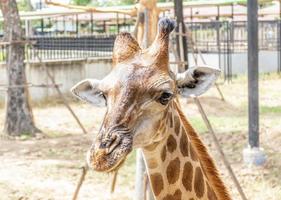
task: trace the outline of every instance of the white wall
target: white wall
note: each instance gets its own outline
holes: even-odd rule
[[[109,73],[112,67],[111,58],[101,58],[99,59],[79,60],[73,61],[69,60],[65,61],[52,61],[46,62],[46,65],[54,77],[57,84],[63,84],[60,88],[64,94],[69,95],[69,91],[72,86],[83,79],[88,78],[92,78],[101,79]],[[29,83],[38,84],[51,84],[43,67],[40,63],[31,63],[26,66],[27,79]],[[269,51],[261,51],[259,55],[259,62],[260,72],[276,72],[278,68],[278,61],[277,57],[279,52]],[[232,55],[232,74],[243,74],[247,73],[247,53],[236,53]],[[30,90],[30,96],[33,101],[45,100],[52,97],[57,96],[55,89],[51,88],[36,88],[32,87]],[[218,54],[203,54],[204,60],[205,58],[207,64],[218,68]],[[6,83],[6,72],[4,64],[0,65],[0,85]],[[0,91],[0,101],[4,102],[5,91]],[[193,66],[194,64],[193,57],[190,53],[189,60]],[[171,54],[171,61],[175,60]],[[171,65],[172,69],[176,67],[176,65]],[[221,58],[223,64],[223,55]]]
[[[54,77],[57,84],[63,84],[60,88],[64,94],[69,95],[69,91],[72,86],[83,79],[88,78],[94,78],[101,79],[109,73],[111,69],[111,58],[106,59],[92,59],[88,60],[66,61],[51,61],[45,63],[48,68],[50,72]],[[51,82],[48,78],[43,66],[39,63],[31,63],[26,65],[27,82],[34,84],[51,84]],[[29,91],[32,100],[34,101],[45,100],[53,97],[58,95],[54,88],[41,88],[31,87]],[[5,71],[6,66],[3,63],[0,67],[0,85],[7,83],[6,69]],[[0,91],[0,101],[4,101],[5,91]]]
[[[276,51],[260,51],[259,54],[259,69],[261,73],[270,72],[276,72],[278,68],[278,52]],[[232,74],[243,74],[247,73],[247,52],[243,53],[235,53],[231,55],[232,57]],[[202,54],[207,64],[215,67],[219,67],[219,63],[218,54]],[[192,66],[193,64],[194,66],[194,60],[192,54],[189,54],[189,60]],[[221,55],[221,67],[223,67],[224,59],[223,55]],[[201,61],[200,58],[199,61]],[[202,64],[202,62],[199,63]]]

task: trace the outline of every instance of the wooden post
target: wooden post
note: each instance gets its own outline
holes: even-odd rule
[[[41,25],[41,32],[44,36],[44,18],[41,18],[40,22],[41,20],[40,24],[41,23],[40,27]],[[39,5],[41,11],[42,9],[42,0],[40,0]]]
[[[89,169],[87,163],[86,165],[82,167],[82,172],[79,180],[75,190],[74,194],[72,198],[72,200],[77,200],[80,189],[85,179],[87,173]]]
[[[231,17],[233,21],[234,19],[234,3],[232,3],[231,6]]]
[[[177,24],[178,25],[176,28],[176,32],[180,32],[180,27],[182,27],[182,31],[183,35],[186,31],[185,32],[185,27],[183,15],[183,4],[182,0],[174,0],[174,7]],[[185,61],[188,63],[188,51],[187,42],[187,38],[182,35],[177,35],[176,38],[176,43],[178,54],[181,55],[180,51],[181,47],[181,39],[182,41],[183,60],[180,61]],[[188,68],[188,64],[186,64],[184,67],[184,68],[179,69],[179,72],[183,72],[184,71]]]
[[[94,30],[93,31],[94,26],[93,17],[93,13],[90,13],[90,17],[91,29],[91,34],[93,34]]]
[[[186,38],[183,34],[183,27],[181,22],[179,25],[179,50],[180,60],[181,62],[185,62],[185,56],[186,58],[185,54],[184,45],[184,41],[182,41]],[[182,65],[179,69],[180,73],[181,72],[185,71],[185,65]]]
[[[76,35],[80,34],[79,33],[79,22],[77,13],[75,18],[76,22]]]

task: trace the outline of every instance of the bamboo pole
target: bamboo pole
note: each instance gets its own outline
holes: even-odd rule
[[[87,132],[83,125],[82,124],[78,117],[72,109],[68,103],[66,99],[60,89],[57,85],[54,78],[51,74],[46,66],[46,64],[43,64],[43,66],[46,72],[49,79],[50,79],[52,83],[55,87],[54,87],[61,99],[62,99],[63,103],[69,111],[79,126],[85,135],[86,133],[87,135]],[[38,54],[38,52],[36,52],[36,56],[38,59],[40,63],[42,63],[42,59]]]
[[[77,116],[69,105],[66,99],[59,88],[60,87],[55,87],[56,90],[63,102],[63,103],[70,112],[71,114],[74,118],[82,130],[84,134],[87,134],[87,131],[86,130],[79,119],[78,116]],[[46,72],[49,78],[54,85],[56,85],[54,77],[53,77],[45,65]]]
[[[82,172],[78,183],[73,196],[72,199],[73,200],[77,200],[80,189],[85,179],[87,173],[89,169],[87,163],[86,165],[82,167]]]
[[[110,193],[114,193],[116,185],[117,180],[118,170],[114,171],[112,175],[112,179],[110,187]]]

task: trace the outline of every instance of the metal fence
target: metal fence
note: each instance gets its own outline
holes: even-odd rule
[[[188,30],[191,31],[193,39],[194,39],[198,47],[202,52],[215,53],[223,52],[227,53],[228,51],[235,52],[243,52],[247,51],[247,22],[243,21],[215,21],[211,22],[196,22],[186,23]],[[280,51],[280,20],[274,21],[259,21],[259,49],[262,50],[276,51]]]
[[[117,34],[101,34],[97,35],[73,36],[40,36],[30,37],[26,39],[32,43],[25,46],[25,59],[30,61],[34,61],[38,60],[38,56],[43,60],[56,60],[73,59],[77,59],[96,58],[109,57],[112,55],[113,47],[114,42]],[[0,45],[0,62],[5,62],[7,57],[8,45]]]
[[[43,60],[79,59],[82,59],[94,57],[107,57],[112,56],[113,44],[120,27],[114,32],[109,34],[107,33],[90,33],[83,34],[79,32],[76,34],[66,35],[68,34],[50,34],[32,35],[28,39],[36,42],[32,49],[28,44],[26,47],[26,59],[31,60],[36,60],[38,53]],[[211,22],[194,22],[186,23],[187,28],[191,32],[193,40],[195,41],[197,50],[199,50],[204,53],[213,53],[218,55],[219,66],[224,69],[228,76],[232,76],[232,56],[233,54],[247,51],[247,23],[243,21],[213,21]],[[281,37],[281,20],[277,20],[273,21],[259,21],[259,49],[265,51],[274,51],[278,53],[278,71],[281,71],[281,66],[280,62],[281,54],[280,35]],[[7,47],[1,45],[0,52],[0,61],[5,61],[7,56]],[[131,24],[124,26],[128,28]]]
[[[114,41],[117,35],[110,35],[104,34],[102,35],[76,36],[65,36],[53,37],[47,36],[45,37],[43,36],[28,38],[32,41],[34,41],[35,45],[33,45],[33,48],[27,47],[27,55],[26,55],[29,60],[36,60],[38,54],[41,59],[45,60],[64,59],[72,59],[94,57],[106,57],[111,56],[113,48]]]
[[[224,70],[224,76],[227,80],[232,77],[232,58],[234,54],[239,53],[247,52],[247,22],[243,21],[215,21],[211,22],[194,22],[186,23],[187,28],[191,34],[193,40],[196,45],[194,50],[198,52],[200,50],[202,53],[217,54],[218,63],[220,68]],[[276,20],[272,21],[259,21],[259,51],[271,51],[277,53],[277,64],[278,62],[277,72],[281,72],[281,66],[280,62],[281,54],[281,43],[280,39],[281,35],[281,20]],[[189,52],[191,52],[191,46],[189,46]],[[187,43],[191,44],[191,40]],[[191,38],[186,38],[189,40]]]
[[[134,19],[122,14],[108,14],[99,20],[94,13],[79,13],[81,14],[61,15],[55,15],[45,18],[26,19],[22,21],[22,25],[27,40],[31,40],[36,44],[31,47],[30,45],[26,45],[26,59],[30,61],[37,60],[37,54],[44,60],[82,59],[93,57],[107,57],[112,55],[113,44],[117,34],[122,31],[126,31],[131,32],[134,26]],[[5,62],[7,55],[7,46],[0,46],[0,62]],[[3,26],[0,23],[0,40],[3,35],[1,35]]]

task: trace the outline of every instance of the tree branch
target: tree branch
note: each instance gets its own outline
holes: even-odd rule
[[[84,6],[72,5],[55,2],[49,0],[45,0],[45,3],[48,5],[57,6],[72,9],[82,10],[87,12],[104,13],[116,13],[128,15],[132,17],[138,16],[137,15],[137,9],[136,7],[130,10],[126,10],[112,9],[104,9],[93,7],[88,6]]]

